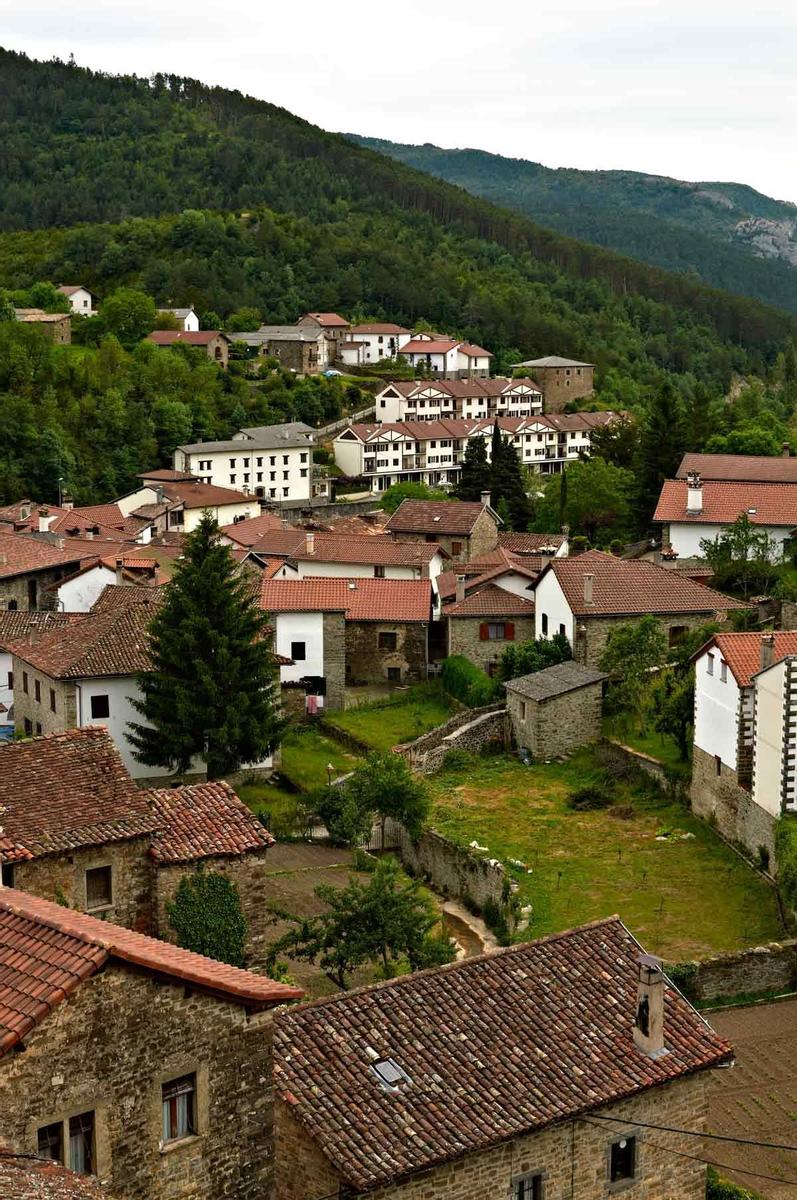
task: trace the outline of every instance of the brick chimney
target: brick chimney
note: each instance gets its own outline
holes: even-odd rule
[[[774,661],[775,637],[772,633],[762,635],[760,643],[760,670],[765,670],[772,666]]]
[[[306,552],[309,556],[314,554],[314,532],[310,531],[306,531]]]
[[[123,567],[123,560],[121,557],[117,557],[115,561],[115,582],[117,586],[124,586]]]
[[[697,515],[703,512],[703,500],[702,483],[701,478],[698,472],[687,472],[687,515]]]
[[[481,503],[486,506],[490,506],[491,502],[491,493],[489,490],[481,491]]]
[[[594,574],[590,573],[585,573],[583,577],[583,590],[584,606],[593,606],[593,596]]]
[[[64,493],[62,497],[61,506],[64,510],[68,511],[72,510],[74,506],[72,496],[68,493]]]
[[[465,591],[466,577],[463,575],[456,575],[455,603],[461,603],[465,598]]]
[[[656,1058],[667,1052],[664,1041],[664,978],[661,968],[662,960],[654,955],[641,954],[638,960],[639,968],[637,992],[637,1005],[632,1037],[636,1046],[645,1056]]]

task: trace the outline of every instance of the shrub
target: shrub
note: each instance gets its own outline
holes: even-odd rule
[[[462,655],[447,658],[442,665],[442,680],[445,690],[468,707],[478,707],[490,704],[497,696],[497,685],[489,676]]]
[[[245,944],[248,930],[237,887],[223,875],[215,872],[206,872],[200,868],[192,874],[181,879],[173,900],[167,903],[166,908],[169,921],[176,933],[178,946],[234,966],[243,967],[245,963]]]
[[[467,750],[459,748],[455,748],[446,752],[441,764],[441,770],[446,771],[464,771],[469,769],[473,765],[476,756],[471,752]]]
[[[721,1177],[714,1167],[708,1166],[706,1185],[706,1200],[761,1200],[759,1193],[751,1191]]]
[[[792,910],[797,909],[797,821],[787,815],[778,820],[775,833],[775,845],[778,885],[784,900]]]
[[[686,998],[693,1002],[699,998],[698,991],[698,964],[694,962],[685,962],[674,964],[666,969],[666,974],[670,980]]]
[[[584,553],[589,549],[589,541],[584,535],[578,535],[569,539],[569,551],[572,558]]]

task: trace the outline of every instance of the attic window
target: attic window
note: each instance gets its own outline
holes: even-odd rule
[[[409,1083],[410,1079],[393,1058],[376,1059],[372,1064],[372,1069],[380,1083],[385,1087],[392,1090],[398,1088],[401,1084]]]

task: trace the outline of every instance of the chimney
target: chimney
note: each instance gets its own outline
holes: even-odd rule
[[[52,519],[51,515],[48,508],[43,507],[38,510],[38,532],[48,532]]]
[[[87,529],[84,531],[84,535],[87,540],[93,540],[94,534],[91,529]]]
[[[781,451],[783,457],[790,457],[790,445],[787,441],[782,444],[782,453]]]
[[[308,531],[306,533],[306,552],[309,556],[314,554],[314,532]]]
[[[593,606],[593,596],[594,574],[590,573],[585,573],[583,577],[583,586],[584,606]]]
[[[638,960],[639,968],[637,995],[637,1007],[633,1030],[633,1040],[638,1050],[648,1057],[657,1058],[667,1052],[664,1043],[664,978],[661,968],[662,960],[654,955],[641,954]]]
[[[687,514],[692,515],[697,515],[703,512],[703,505],[702,482],[698,472],[687,472]]]
[[[491,502],[491,493],[489,490],[481,491],[481,503],[486,506],[490,506]]]
[[[456,575],[456,582],[455,599],[456,603],[461,603],[465,598],[465,589],[466,577],[463,575]]]
[[[156,492],[156,500],[157,504],[163,504],[165,499],[165,494],[164,490],[161,486],[157,486],[155,490]]]
[[[21,520],[26,520],[31,514],[32,509],[30,504],[26,503],[21,506],[19,515]]]
[[[123,560],[121,557],[117,557],[115,561],[115,582],[117,586],[123,586],[124,582],[123,571]]]
[[[64,493],[62,497],[61,506],[64,510],[68,511],[72,510],[74,506],[72,496],[68,493]]]
[[[760,670],[765,670],[772,666],[774,661],[774,657],[775,639],[772,633],[762,635],[760,645]]]
[[[282,519],[281,524],[282,530],[286,530],[290,528],[290,525],[287,519]]]

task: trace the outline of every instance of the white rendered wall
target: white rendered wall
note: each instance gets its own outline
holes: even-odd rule
[[[190,533],[198,526],[205,512],[210,510],[220,527],[234,522],[234,518],[245,519],[259,515],[257,502],[243,502],[216,506],[211,506],[207,509],[197,508],[183,511],[184,524],[181,528],[183,532]]]
[[[335,464],[346,474],[352,476],[360,475],[363,469],[364,447],[361,441],[334,439],[333,444]]]
[[[276,629],[274,650],[279,654],[291,658],[291,642],[300,641],[305,643],[305,659],[288,666],[280,666],[280,678],[282,683],[294,682],[306,676],[324,676],[323,614],[319,612],[276,614]]]
[[[781,791],[783,760],[783,717],[785,662],[780,662],[754,679],[755,693],[755,728],[753,782],[753,800],[773,816],[781,816]]]
[[[729,526],[724,525],[697,524],[674,522],[669,522],[670,542],[680,557],[704,557],[700,544],[701,540],[713,540]],[[783,544],[788,538],[790,531],[784,527],[764,526],[755,526],[755,530],[762,530],[777,541],[778,553],[781,553]]]
[[[88,613],[107,585],[115,583],[115,572],[101,564],[65,582],[57,588],[58,606],[59,610],[72,613]]]
[[[738,768],[737,754],[740,705],[740,690],[730,669],[725,669],[726,679],[722,680],[722,660],[719,650],[714,648],[700,656],[695,662],[695,715],[694,744],[710,756],[718,756],[725,765],[736,772]],[[709,654],[713,654],[713,675],[708,674]]]
[[[311,494],[312,458],[312,445],[274,449],[258,449],[254,442],[241,439],[240,449],[220,451],[199,450],[190,452],[176,451],[174,458],[175,468],[188,470],[203,480],[214,485],[240,491],[247,489],[254,497],[258,488],[263,488],[265,498],[281,501],[300,501],[309,499]]]
[[[575,619],[554,572],[550,569],[538,582],[533,595],[535,607],[535,631],[536,637],[546,636],[550,638],[559,631],[560,624],[564,625],[565,633],[571,645],[574,646],[574,631]],[[543,634],[542,618],[545,613],[548,618],[548,634]]]

